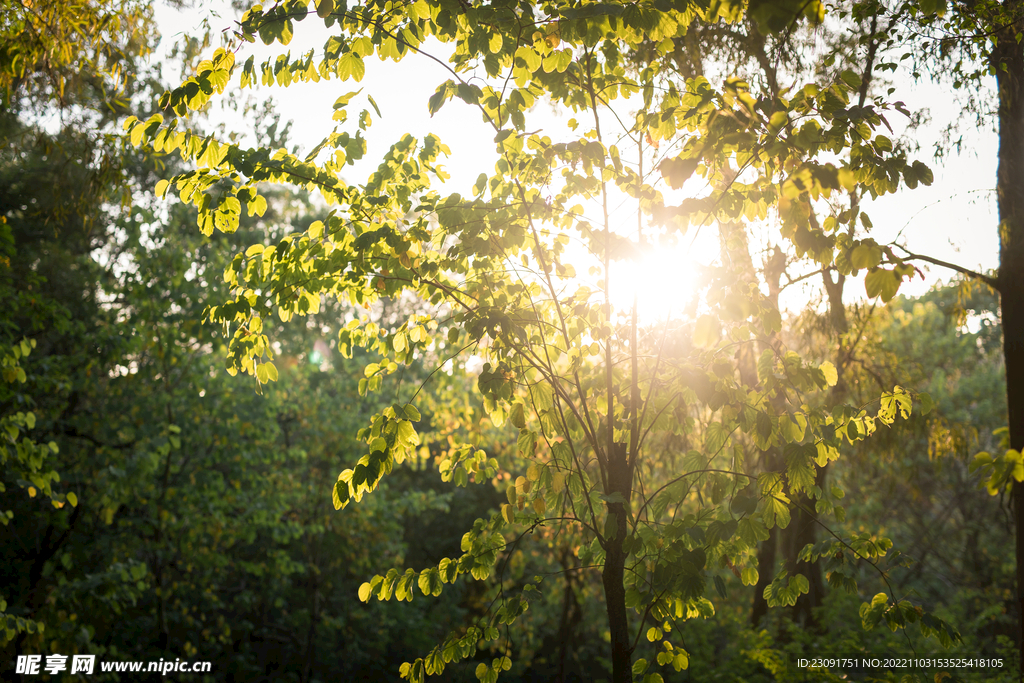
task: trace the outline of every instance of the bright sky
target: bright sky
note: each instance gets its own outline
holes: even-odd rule
[[[901,234],[901,242],[913,251],[975,269],[989,269],[998,266],[995,201],[996,137],[993,130],[967,130],[963,155],[948,157],[942,166],[930,158],[942,127],[957,116],[953,97],[938,86],[897,79],[894,97],[903,99],[911,110],[928,108],[933,122],[915,132],[921,150],[916,156],[933,168],[935,184],[887,197],[863,206],[875,226],[872,236],[883,245]],[[338,96],[361,87],[374,98],[382,113],[369,130],[367,156],[348,173],[348,182],[362,182],[391,144],[407,132],[419,138],[433,132],[453,151],[446,168],[452,177],[446,188],[467,195],[480,172],[493,172],[493,131],[481,122],[478,111],[453,98],[435,118],[428,116],[427,99],[448,75],[441,66],[423,57],[409,56],[400,65],[368,58],[366,75],[360,84],[332,81],[261,89],[256,92],[273,98],[283,119],[294,121],[290,140],[305,154],[333,130],[332,105]],[[659,317],[678,307],[690,271],[686,259],[706,261],[718,254],[712,231],[704,230],[692,253],[655,251],[650,262],[629,277],[648,279],[640,292]],[[182,32],[196,31],[209,8],[179,12],[162,6],[157,8],[157,21],[168,45]],[[315,18],[296,25],[296,37],[290,47],[294,53],[323,45],[327,33]],[[932,266],[925,281],[918,279],[900,291],[909,294],[924,293],[935,281],[948,279],[953,273]],[[562,129],[569,115],[560,116],[540,103],[535,115],[547,129]],[[232,26],[235,17],[227,7],[209,20],[216,31]],[[258,43],[252,45],[257,61],[279,52],[280,46],[269,49]],[[349,105],[354,111],[370,107],[362,96]],[[862,287],[848,287],[848,298],[863,297]],[[900,133],[902,115],[891,113],[890,122]],[[242,62],[249,53],[239,54]]]

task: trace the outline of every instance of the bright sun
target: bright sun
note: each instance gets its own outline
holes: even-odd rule
[[[719,253],[717,237],[714,230],[703,230],[694,237],[689,235],[680,239],[673,245],[649,245],[642,257],[632,261],[620,261],[613,263],[611,275],[611,297],[614,308],[621,314],[631,310],[635,296],[638,308],[638,318],[643,322],[652,323],[680,316],[694,295],[699,268],[710,264],[718,259]]]

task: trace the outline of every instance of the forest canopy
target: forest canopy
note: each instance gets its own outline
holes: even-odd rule
[[[189,660],[211,664],[186,676],[206,680],[636,680],[825,681],[866,674],[853,658],[912,657],[910,669],[881,664],[865,672],[883,680],[1014,680],[1024,660],[1024,346],[1024,177],[1024,64],[1018,3],[621,2],[420,0],[355,3],[290,1],[238,7],[232,30],[184,37],[176,48],[155,53],[160,28],[145,3],[11,4],[1,26],[0,317],[1,547],[0,631],[9,679],[33,672],[76,680],[84,675],[50,656],[95,655],[101,678],[124,679],[108,662]],[[982,117],[980,88],[992,85],[1000,147],[996,180],[1000,268],[984,273],[928,255],[926,245],[879,241],[872,201],[933,183],[935,158],[924,158],[912,139],[915,112],[886,74],[935,79],[966,94]],[[432,96],[400,113],[406,119],[471,115],[491,138],[474,185],[454,188],[446,169],[453,151],[437,134],[380,140],[374,91],[392,86],[366,76],[369,59],[438,79]],[[328,136],[304,155],[261,92],[303,84],[338,93]],[[679,269],[656,294],[638,285],[644,270],[668,269],[700,239],[714,246],[691,276]],[[947,279],[919,297],[899,293],[927,265]],[[184,73],[183,82],[167,84],[157,53]],[[238,113],[233,123],[214,123],[220,106]]]

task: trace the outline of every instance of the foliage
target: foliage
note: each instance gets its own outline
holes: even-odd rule
[[[222,336],[199,323],[203,297],[220,284],[226,256],[245,241],[227,246],[190,234],[195,218],[182,206],[156,206],[146,188],[166,159],[137,154],[106,128],[124,105],[123,96],[146,100],[147,74],[132,65],[121,76],[128,93],[103,90],[110,83],[80,50],[59,104],[39,73],[17,84],[21,97],[2,113],[2,245],[0,342],[5,350],[0,402],[4,424],[3,504],[7,533],[0,548],[4,593],[0,598],[0,646],[10,663],[16,653],[94,653],[108,658],[187,657],[215,660],[217,674],[249,679],[280,670],[297,680],[350,677],[383,659],[401,659],[425,648],[437,628],[464,610],[453,601],[429,616],[385,608],[354,616],[345,607],[374,558],[400,563],[407,546],[400,536],[440,535],[417,533],[417,519],[437,509],[462,514],[488,502],[423,488],[416,479],[338,525],[324,515],[330,504],[319,492],[319,476],[339,466],[339,454],[348,452],[359,399],[351,369],[336,359],[310,365],[311,349],[345,313],[324,309],[318,332],[294,325],[274,329],[288,362],[281,370],[282,387],[263,399],[216,370],[223,364]],[[262,241],[312,221],[304,198],[270,193],[271,209],[253,229]],[[38,100],[60,111],[68,127],[55,131],[39,127],[29,104]],[[280,135],[271,119],[269,139]],[[348,645],[335,653],[339,637]]]
[[[806,681],[790,663],[806,652],[934,651],[936,641],[958,653],[1004,653],[1012,610],[1007,532],[998,523],[1006,498],[977,489],[968,458],[979,447],[995,453],[1004,414],[997,387],[1003,379],[992,297],[938,290],[914,302],[895,296],[912,267],[870,237],[859,199],[930,181],[930,172],[877,129],[906,107],[873,96],[872,66],[847,42],[819,64],[804,41],[825,11],[816,3],[694,6],[500,3],[474,6],[423,0],[405,5],[288,4],[249,8],[238,36],[271,44],[296,41],[302,18],[326,23],[332,34],[323,50],[234,65],[235,45],[217,51],[162,101],[159,114],[126,124],[133,150],[109,130],[130,99],[142,111],[152,86],[133,60],[148,50],[141,4],[70,62],[55,51],[67,128],[42,129],[30,103],[55,101],[59,84],[38,61],[5,76],[17,96],[2,114],[0,327],[3,512],[0,613],[5,662],[17,653],[84,652],[125,659],[184,657],[214,661],[214,679],[351,680],[441,672],[447,680],[685,680]],[[471,103],[495,130],[495,167],[462,195],[445,194],[442,140],[402,138],[364,185],[341,177],[367,150],[376,103],[347,120],[362,92],[338,98],[335,133],[306,158],[290,153],[276,123],[257,117],[262,148],[244,149],[236,132],[207,133],[203,111],[238,75],[244,85],[363,79],[370,54],[402,63],[447,47],[453,60],[427,111],[441,116],[453,97]],[[721,232],[722,264],[706,271],[678,319],[653,323],[643,316],[644,300],[617,310],[609,293],[626,288],[619,265],[713,227]],[[778,310],[779,281],[797,276],[754,267],[746,228],[763,222],[781,231],[786,259],[820,269],[827,286],[866,271],[865,288],[890,304],[843,307],[850,329],[838,335],[832,290],[827,322],[812,307],[792,320]],[[811,588],[815,559],[832,589],[815,617],[829,629],[800,628],[790,608]],[[778,570],[760,554],[776,540],[791,544],[811,517],[829,532],[796,548]],[[535,123],[544,101],[574,112],[570,128]],[[75,46],[75,12],[108,12],[114,6],[26,7],[64,14]],[[774,607],[757,628],[748,626],[752,591]],[[871,24],[861,5],[823,17]],[[958,305],[973,310],[970,333],[948,312]],[[126,91],[110,90],[119,58]],[[728,59],[692,61],[695,48]]]
[[[65,101],[68,79],[99,76],[110,78],[114,83],[125,78],[126,57],[138,51],[138,44],[148,42],[149,4],[134,0],[64,3],[47,0],[40,2],[22,2],[18,0],[4,0],[0,27],[0,83],[5,95],[5,108],[10,108],[11,100],[26,95],[26,91],[41,87],[49,91],[56,100]]]
[[[157,185],[196,205],[203,233],[234,232],[241,216],[263,213],[262,183],[281,182],[318,192],[334,210],[295,235],[237,253],[226,275],[233,297],[209,306],[209,317],[232,325],[229,365],[265,383],[278,379],[268,320],[316,313],[328,296],[360,306],[412,293],[437,307],[386,328],[369,319],[353,320],[338,336],[343,354],[362,347],[380,357],[366,366],[360,392],[373,392],[403,365],[424,358],[471,353],[485,361],[477,383],[491,424],[515,426],[519,458],[501,512],[477,521],[463,539],[461,553],[418,571],[393,569],[360,587],[361,600],[438,596],[462,574],[504,582],[504,565],[526,535],[546,525],[577,538],[579,564],[601,568],[610,634],[613,680],[632,677],[630,609],[640,616],[636,632],[674,652],[672,623],[715,613],[705,593],[730,568],[749,585],[758,581],[753,554],[774,526],[787,527],[794,507],[810,499],[820,514],[843,516],[839,489],[819,487],[815,473],[850,445],[910,414],[912,394],[897,384],[860,404],[825,405],[809,398],[839,381],[834,365],[813,363],[781,345],[778,303],[731,267],[711,271],[702,286],[704,314],[693,322],[642,329],[633,310],[612,310],[613,261],[635,258],[649,244],[711,223],[772,220],[794,254],[853,276],[864,270],[867,294],[889,301],[914,268],[870,238],[854,239],[852,225],[869,220],[855,208],[817,220],[815,207],[837,191],[876,196],[931,181],[931,172],[875,131],[901,103],[850,104],[862,78],[849,70],[781,92],[762,93],[734,77],[717,86],[701,76],[678,82],[666,67],[673,44],[693,21],[734,23],[743,15],[737,6],[685,7],[504,3],[475,7],[421,0],[398,8],[370,3],[356,8],[299,2],[249,8],[241,21],[240,40],[290,44],[298,21],[316,15],[333,34],[322,50],[235,66],[234,52],[221,47],[160,104],[180,117],[166,123],[161,115],[124,123],[133,143],[180,155],[198,166]],[[361,81],[369,55],[397,61],[426,52],[428,39],[451,47],[449,75],[427,105],[432,115],[455,97],[475,107],[495,133],[495,175],[481,174],[469,199],[431,189],[447,147],[434,136],[398,140],[363,186],[343,181],[344,166],[363,155],[370,112],[359,113],[355,131],[333,133],[304,160],[283,150],[253,149],[191,132],[184,117],[224,91],[237,69],[243,87],[331,79]],[[492,613],[401,668],[403,677],[418,681],[488,646],[500,655],[476,668],[482,681],[509,669],[507,630],[541,593],[540,578],[500,591]],[[359,433],[367,451],[333,486],[336,508],[361,499],[418,450],[420,410],[398,400],[373,416]],[[834,557],[832,574],[854,587],[853,560],[879,561],[892,544],[883,538],[860,534],[807,547],[804,558]],[[503,464],[471,443],[454,441],[437,463],[443,478],[463,486],[502,476]],[[950,629],[888,592],[865,606],[871,622],[914,623],[948,643]],[[541,98],[578,116],[561,139],[529,131],[529,109]],[[786,30],[806,12],[813,18],[825,8],[813,3],[750,11],[765,32]],[[764,590],[769,606],[793,605],[808,579],[782,571]],[[613,230],[608,205],[621,197],[636,207],[636,236]],[[354,92],[337,100],[335,119],[344,125]],[[704,191],[679,202],[678,190],[693,179]],[[659,46],[638,64],[626,58],[650,43]],[[682,650],[658,661],[685,668],[688,658]],[[578,274],[590,265],[598,274],[592,290]],[[617,116],[616,105],[637,107],[636,116]],[[583,243],[593,261],[572,249]],[[767,450],[782,457],[760,463]]]
[[[1010,636],[1012,573],[1007,556],[991,549],[1012,547],[1010,531],[1004,523],[1006,500],[994,499],[978,486],[979,474],[971,474],[973,453],[980,448],[992,449],[1005,429],[1004,369],[1000,347],[1001,330],[995,313],[998,301],[990,293],[980,292],[959,301],[959,287],[941,287],[916,300],[901,299],[865,318],[855,363],[860,369],[850,390],[867,395],[891,381],[928,391],[935,407],[926,415],[913,417],[901,430],[879,434],[868,448],[855,450],[837,473],[848,492],[850,517],[876,519],[887,528],[895,541],[915,562],[892,572],[893,583],[908,594],[912,589],[926,604],[943,605],[967,636],[979,639],[973,651],[995,651],[998,637]],[[949,582],[956,582],[960,599],[951,602],[947,597]],[[956,310],[965,308],[971,313],[962,326]]]

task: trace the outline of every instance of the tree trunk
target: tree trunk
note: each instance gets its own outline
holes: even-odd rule
[[[1006,378],[1010,448],[1024,451],[1024,55],[1011,27],[998,35],[998,41],[991,55],[998,86],[999,106],[998,112],[999,136],[997,187],[999,217],[1000,257],[999,282]],[[1024,482],[1014,481],[1012,485],[1016,530],[1016,575],[1021,666],[1024,671]],[[1008,15],[1017,16],[1024,7],[1024,2],[1013,0],[1003,8]]]
[[[573,577],[573,558],[571,552],[567,550],[563,553],[561,564],[564,570],[564,585],[563,608],[556,642],[558,649],[558,683],[566,683],[570,678],[570,673],[573,668],[573,658],[575,651],[575,632],[582,618],[575,592]]]
[[[313,679],[312,675],[315,664],[316,654],[316,627],[320,619],[319,571],[313,578],[313,587],[311,599],[310,622],[307,632],[306,643],[306,648],[303,666],[300,676],[301,683],[307,683]]]
[[[607,502],[607,508],[610,522],[606,528],[605,551],[606,557],[602,577],[610,632],[612,663],[612,683],[632,683],[632,651],[627,610],[625,603],[624,570],[626,555],[622,546],[628,532],[626,504],[619,502]],[[620,494],[625,501],[629,501],[632,484],[632,474],[628,465],[627,452],[624,444],[615,444],[614,450],[609,454],[608,465],[607,491],[609,495]]]
[[[808,593],[798,596],[797,601],[790,610],[790,618],[803,629],[818,631],[821,626],[816,620],[814,611],[823,604],[825,593],[822,568],[818,560],[809,563],[799,558],[800,552],[808,545],[814,545],[817,541],[817,530],[818,520],[815,505],[815,500],[802,493],[795,496],[791,523],[784,531],[782,538],[784,545],[784,565],[790,576],[801,574],[808,580]],[[826,467],[822,467],[817,470],[816,485],[823,488],[826,478]]]
[[[809,592],[799,597],[796,604],[789,610],[790,617],[803,628],[817,628],[813,611],[823,603],[825,591],[820,563],[816,560],[809,563],[798,560],[800,551],[806,546],[816,544],[817,518],[814,501],[803,493],[793,497],[792,521],[786,529],[771,528],[769,538],[758,548],[758,567],[759,579],[755,588],[751,610],[751,624],[756,627],[767,613],[768,607],[763,592],[775,577],[777,552],[781,549],[783,565],[790,575],[803,574],[809,581]],[[757,276],[750,253],[748,237],[744,225],[736,223],[721,223],[720,228],[722,259],[744,274],[745,281],[756,280]],[[783,252],[776,248],[763,264],[763,274],[769,290],[769,299],[777,309],[780,291],[780,281],[787,264]],[[756,359],[751,346],[744,346],[736,353],[742,381],[752,386],[757,383]],[[770,471],[784,471],[785,467],[780,447],[772,447],[764,455],[765,470]],[[788,412],[788,406],[782,396],[772,396],[771,406],[779,415]],[[772,333],[757,352],[780,345],[777,333]],[[825,472],[822,468],[818,473],[816,484],[824,486]]]
[[[769,538],[759,545],[757,557],[758,580],[754,590],[754,598],[751,610],[751,625],[757,627],[766,615],[768,610],[767,602],[764,596],[764,591],[771,583],[774,577],[776,556],[776,550],[778,542],[778,527],[774,526],[769,531]]]

